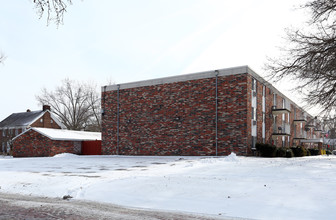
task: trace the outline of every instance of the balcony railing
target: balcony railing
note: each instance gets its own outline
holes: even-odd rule
[[[316,139],[312,139],[300,140],[301,143],[323,143],[323,138],[314,138]]]
[[[294,139],[307,139],[307,132],[305,131],[301,132],[303,133],[296,134],[296,137],[295,135]]]
[[[315,128],[316,127],[316,123],[313,121],[310,122],[305,125],[306,128]]]
[[[298,117],[297,117],[293,120],[294,124],[299,123],[306,123],[307,122],[307,118],[304,116],[300,116]]]
[[[283,107],[273,106],[272,107],[272,114],[276,115],[279,114],[290,113],[291,111],[290,103],[289,102],[285,102],[285,105]]]
[[[290,125],[287,123],[283,123],[279,126],[275,126],[273,129],[273,131],[272,135],[277,135],[281,136],[288,135],[292,134],[290,132]]]
[[[317,125],[316,127],[315,125],[314,131],[318,132],[322,132],[323,130],[321,125]]]

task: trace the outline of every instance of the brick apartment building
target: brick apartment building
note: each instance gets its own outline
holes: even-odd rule
[[[321,130],[317,120],[267,82],[247,66],[238,67],[143,81],[102,87],[102,154],[139,155],[229,155],[232,151],[240,155],[252,155],[256,142],[271,143],[282,147],[304,144],[308,146],[321,144]]]
[[[20,134],[25,131],[31,127],[39,127],[50,128],[61,129],[66,127],[52,114],[50,110],[50,106],[44,105],[41,110],[37,111],[30,111],[29,108],[26,112],[14,113],[9,116],[0,122],[0,152],[7,153],[10,151],[11,141],[14,137]]]

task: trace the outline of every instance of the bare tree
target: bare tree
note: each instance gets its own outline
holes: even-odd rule
[[[57,87],[54,91],[48,91],[45,87],[42,91],[40,95],[36,96],[37,99],[40,104],[46,104],[51,106],[52,112],[56,114],[60,120],[68,129],[73,130],[81,130],[100,131],[100,99],[96,87],[91,84],[87,84],[67,79],[62,81],[62,85]]]
[[[46,13],[47,15],[47,21],[49,24],[49,21],[53,21],[58,25],[63,23],[63,18],[64,14],[66,11],[68,6],[72,4],[72,0],[33,0],[33,4],[34,3],[40,18]]]
[[[1,53],[0,54],[0,63],[3,63],[6,57],[4,57],[6,56]]]
[[[296,89],[304,95],[304,99],[309,106],[318,106],[322,108],[324,113],[329,113],[336,110],[336,0],[312,0],[301,7],[311,11],[311,17],[308,23],[309,30],[297,29],[287,31],[288,46],[284,50],[283,57],[272,59],[270,58],[266,68],[271,71],[272,75],[276,81],[285,77],[297,80],[298,84]]]
[[[324,126],[323,129],[325,131],[329,131],[328,138],[334,139],[336,138],[335,134],[336,126],[336,115],[331,116],[330,114],[328,117],[326,117],[322,118],[323,126]]]

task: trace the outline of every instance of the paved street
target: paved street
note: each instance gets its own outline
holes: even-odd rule
[[[92,220],[101,219],[126,219],[124,220],[139,219],[153,220],[162,219],[160,220],[169,219],[184,219],[182,220],[200,219],[204,220],[227,219],[220,216],[216,216],[212,217],[199,215],[181,213],[165,212],[127,208],[108,204],[104,204],[84,201],[56,199],[8,194],[0,193],[0,220],[7,220],[11,219],[20,220],[55,219],[79,220],[80,219]]]

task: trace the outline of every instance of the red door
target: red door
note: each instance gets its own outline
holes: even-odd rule
[[[82,155],[101,155],[101,141],[83,141],[82,144]]]

